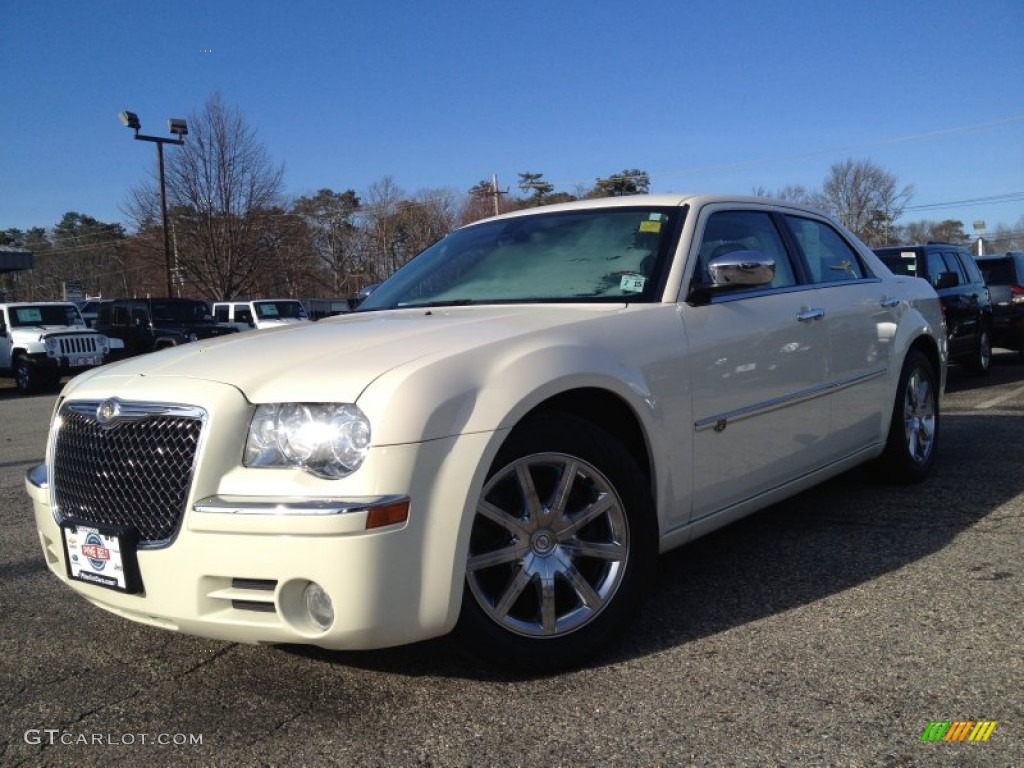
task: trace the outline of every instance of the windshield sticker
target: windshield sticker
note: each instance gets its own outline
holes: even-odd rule
[[[14,310],[20,324],[31,323],[38,324],[42,322],[42,317],[41,310],[36,307],[31,307],[27,308],[21,308]]]
[[[262,317],[278,317],[280,314],[277,305],[271,303],[269,304],[257,304],[258,314]]]
[[[656,233],[661,232],[662,224],[660,221],[654,221],[648,220],[640,223],[639,228],[639,232]]]
[[[900,254],[901,258],[905,259],[909,259],[913,260],[916,255],[914,252],[909,252],[905,251]]]
[[[621,277],[620,284],[620,289],[625,293],[641,293],[644,289],[646,279],[644,276],[635,274],[626,274]]]

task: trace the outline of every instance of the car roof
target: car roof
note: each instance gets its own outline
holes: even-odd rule
[[[686,205],[697,207],[712,204],[730,204],[753,205],[804,211],[822,215],[826,215],[812,206],[803,205],[771,198],[745,195],[732,195],[716,193],[682,193],[676,194],[662,193],[588,199],[522,209],[505,213],[465,225],[469,227],[489,221],[535,215],[551,212],[602,209],[621,207],[680,207]]]
[[[0,302],[0,306],[14,307],[25,306],[72,306],[77,308],[73,302],[69,301],[32,301],[26,302]]]

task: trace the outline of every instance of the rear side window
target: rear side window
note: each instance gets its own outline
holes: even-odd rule
[[[820,284],[862,279],[866,275],[858,254],[834,228],[821,221],[786,214],[785,219],[789,225],[793,235],[804,255],[810,274],[811,282]]]
[[[227,322],[229,318],[229,308],[223,305],[215,307],[215,319],[219,322]]]

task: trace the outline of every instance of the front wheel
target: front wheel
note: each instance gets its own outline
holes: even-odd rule
[[[883,471],[894,481],[905,483],[920,482],[927,477],[934,463],[939,437],[940,415],[938,380],[934,367],[928,357],[919,350],[913,348],[905,359],[899,380],[886,447],[881,460]]]
[[[578,665],[625,627],[638,607],[653,575],[657,552],[657,525],[646,478],[624,447],[601,428],[567,415],[550,415],[517,428],[499,452],[478,501],[470,535],[464,595],[457,633],[471,652],[499,665],[542,671]]]
[[[14,375],[16,386],[21,394],[32,394],[36,392],[39,387],[39,374],[28,358],[23,354],[19,354],[14,363]]]

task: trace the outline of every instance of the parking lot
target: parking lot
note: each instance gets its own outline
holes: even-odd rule
[[[536,678],[501,675],[466,658],[446,639],[375,653],[330,653],[306,649],[246,646],[182,636],[128,622],[89,605],[46,572],[22,482],[25,470],[42,459],[52,395],[20,398],[6,380],[0,386],[0,724],[0,763],[7,765],[130,765],[575,766],[934,766],[1015,766],[1024,763],[1022,534],[1024,527],[1024,366],[1016,354],[997,352],[990,377],[976,380],[951,367],[944,407],[940,454],[935,474],[921,487],[889,487],[860,469],[663,557],[657,587],[627,638],[599,661],[577,672]],[[997,721],[988,742],[924,742],[920,737],[932,721]]]

